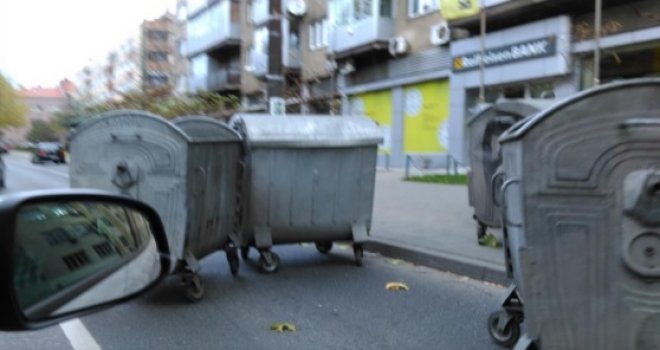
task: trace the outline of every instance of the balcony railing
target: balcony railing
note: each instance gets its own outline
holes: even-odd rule
[[[210,91],[219,91],[239,89],[240,88],[241,74],[240,70],[231,68],[232,69],[221,69],[210,72],[207,76],[191,76],[188,80],[189,89],[194,92],[199,90]]]
[[[241,37],[240,23],[238,17],[232,14],[232,8],[238,5],[226,0],[219,2],[193,18],[188,20],[187,25],[188,35],[186,56],[190,57],[213,48],[222,46],[223,44],[240,43]]]
[[[210,73],[207,79],[207,90],[218,91],[236,89],[240,88],[240,77],[241,73],[239,69],[222,69]]]
[[[352,23],[336,27],[330,32],[329,39],[329,50],[336,53],[346,52],[356,48],[376,42],[386,42],[394,36],[394,23],[391,18],[377,17],[370,17]]]

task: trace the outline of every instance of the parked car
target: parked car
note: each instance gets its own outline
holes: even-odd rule
[[[0,158],[0,189],[5,188],[5,165],[3,160],[1,156]],[[3,145],[0,144],[0,156],[5,154],[9,152],[8,151],[7,148]]]
[[[32,163],[42,163],[46,161],[52,161],[56,163],[66,163],[65,152],[63,147],[60,143],[52,142],[39,142],[33,150]]]
[[[5,187],[5,166],[4,162],[0,156],[0,189],[6,188]]]

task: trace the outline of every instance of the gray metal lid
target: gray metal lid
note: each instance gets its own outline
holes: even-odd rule
[[[170,121],[181,129],[194,141],[207,142],[230,141],[239,141],[242,139],[239,133],[235,130],[231,128],[225,123],[216,120],[206,116],[181,116]]]
[[[283,116],[274,116],[263,114],[237,114],[230,120],[230,125],[242,133],[250,145],[259,146],[316,147],[328,146],[335,147],[345,147],[367,145],[376,145],[382,142],[383,136],[380,128],[369,118],[362,116],[295,115]]]
[[[82,123],[71,136],[71,141],[75,140],[77,136],[83,134],[96,128],[106,128],[110,125],[123,125],[124,121],[128,131],[134,127],[131,121],[137,119],[149,123],[153,123],[171,130],[174,134],[179,136],[184,140],[188,142],[192,141],[190,137],[178,127],[168,121],[162,117],[155,114],[140,110],[124,109],[119,110],[115,110],[103,113],[89,120]]]
[[[514,100],[505,100],[499,101],[493,104],[484,104],[473,117],[468,120],[468,126],[472,124],[487,113],[489,110],[494,109],[499,114],[504,114],[524,118],[548,107],[554,103],[554,100],[542,99],[516,99]]]
[[[515,141],[523,137],[529,131],[536,127],[547,118],[567,107],[583,99],[607,92],[617,90],[648,85],[660,85],[660,78],[642,78],[638,79],[632,79],[621,82],[608,84],[586,90],[563,100],[553,104],[549,107],[539,112],[516,124],[503,133],[499,140],[500,143],[510,142]]]

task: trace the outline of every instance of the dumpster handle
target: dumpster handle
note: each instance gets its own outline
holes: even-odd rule
[[[619,123],[619,128],[622,129],[627,129],[633,127],[638,127],[651,126],[660,127],[660,121],[659,119],[649,118],[631,118],[620,124]]]
[[[508,179],[510,180],[506,180],[502,186],[501,191],[501,196],[504,200],[505,202],[506,196],[506,191],[508,187],[512,184],[516,183],[520,183],[520,179]],[[509,221],[505,206],[503,206],[503,212],[504,224],[508,226],[515,227],[520,227],[523,225],[521,224],[515,224]]]
[[[491,196],[493,201],[497,206],[501,206],[501,203],[499,199],[496,194],[496,188],[495,184],[498,178],[500,178],[505,175],[504,174],[503,172],[498,172],[492,176],[491,179]]]

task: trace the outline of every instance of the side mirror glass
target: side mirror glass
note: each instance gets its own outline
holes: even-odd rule
[[[14,302],[13,309],[19,311],[25,328],[34,328],[72,317],[103,306],[111,305],[135,296],[154,285],[168,273],[169,263],[164,232],[159,218],[153,209],[141,203],[121,197],[112,198],[108,195],[96,197],[92,195],[67,199],[65,195],[38,199],[33,198],[16,206],[13,211],[14,229],[11,263]]]

